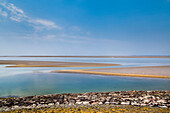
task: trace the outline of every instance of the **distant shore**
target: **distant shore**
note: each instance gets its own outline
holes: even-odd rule
[[[120,76],[135,77],[139,77],[156,78],[161,78],[170,79],[170,66],[147,66],[143,67],[130,67],[114,68],[108,68],[92,69],[86,69],[70,70],[61,70],[53,71],[51,72],[66,73],[77,73],[92,74],[103,75],[116,76]]]
[[[0,56],[1,57],[59,57],[72,58],[170,58],[170,56],[157,56],[159,55],[155,56],[151,56],[147,55],[149,56]]]

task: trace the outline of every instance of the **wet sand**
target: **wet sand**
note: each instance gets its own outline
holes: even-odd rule
[[[73,62],[63,62],[47,61],[29,61],[13,60],[0,60],[0,66],[1,64],[8,65],[13,65],[11,66],[5,66],[8,67],[96,67],[111,66],[118,66],[121,64],[113,64],[97,63],[89,63]]]
[[[170,58],[170,56],[0,56],[1,57],[58,57],[71,58]]]
[[[141,77],[158,78],[166,78],[170,79],[170,66],[147,66],[143,67],[131,67],[113,68],[109,68],[91,69],[87,69],[69,70],[65,70],[53,71],[51,72],[69,73],[79,73],[92,74],[103,75],[118,76],[122,76],[137,77]],[[90,63],[72,62],[64,62],[46,61],[34,61],[10,60],[0,60],[0,65],[2,64],[7,65],[11,65],[5,67],[96,67],[113,66],[118,66],[121,64],[114,64],[96,63]]]
[[[170,79],[170,66],[147,66],[143,67],[131,67],[115,68],[111,68],[89,69],[70,70],[64,70],[56,71],[52,71],[52,72],[69,73],[77,73],[92,74],[103,75],[118,76],[122,76],[135,77],[139,77],[156,78],[165,78]]]

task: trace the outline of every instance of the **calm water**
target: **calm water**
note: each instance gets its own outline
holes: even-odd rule
[[[62,93],[76,93],[81,92],[79,93],[88,92],[97,92],[110,91],[131,90],[170,90],[170,80],[165,79],[161,79],[141,78],[121,77],[114,77],[97,75],[81,74],[55,73],[49,74],[35,73],[33,74],[24,74],[8,77],[1,77],[0,86],[0,96],[14,95],[18,96],[37,95],[49,94]]]
[[[47,73],[52,70],[69,69],[86,69],[89,67],[79,68],[75,68],[69,67],[69,68],[44,67],[38,68],[40,67],[34,68],[4,68],[5,65],[0,65],[0,96],[5,96],[12,95],[19,96],[38,95],[49,94],[62,93],[66,93],[89,92],[98,92],[109,91],[132,90],[170,90],[170,80],[164,79],[142,78],[121,77],[107,76],[98,75],[82,74],[57,73]],[[124,64],[121,66],[116,66],[119,67],[123,67],[144,66],[153,66],[166,65],[170,65],[170,59],[166,58],[110,58],[57,58],[53,57],[41,58],[20,58],[16,57],[8,58],[6,57],[2,58],[1,56],[0,60],[28,60],[51,61],[56,61],[79,62],[84,62],[107,63],[113,63]],[[104,68],[102,67],[95,67],[96,68]],[[94,67],[90,67],[90,68],[94,68]]]

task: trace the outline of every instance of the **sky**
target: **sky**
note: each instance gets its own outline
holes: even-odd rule
[[[0,55],[58,55],[105,55],[170,55],[170,0],[0,0]]]

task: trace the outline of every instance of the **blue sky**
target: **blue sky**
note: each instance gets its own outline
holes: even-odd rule
[[[0,0],[0,55],[170,55],[170,0]]]

